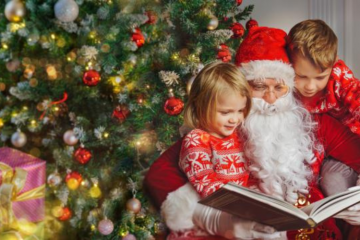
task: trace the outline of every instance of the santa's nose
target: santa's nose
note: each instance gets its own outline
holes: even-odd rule
[[[263,100],[270,104],[272,104],[277,100],[276,96],[273,92],[269,92],[265,94],[264,93]]]

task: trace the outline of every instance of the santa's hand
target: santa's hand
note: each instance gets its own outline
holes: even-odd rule
[[[334,218],[337,218],[342,219],[352,225],[360,225],[360,204],[357,204],[341,212],[334,216]]]
[[[334,218],[337,218],[342,219],[352,225],[360,225],[360,203],[358,203],[343,211],[334,216]],[[360,185],[360,179],[359,177],[356,184],[358,188]]]
[[[197,203],[193,216],[193,220],[194,224],[201,228],[205,230],[212,235],[217,235],[222,236],[228,239],[254,239],[258,238],[265,239],[272,239],[281,238],[281,232],[276,232],[274,228],[267,226],[251,221],[244,220],[222,211],[209,207]]]

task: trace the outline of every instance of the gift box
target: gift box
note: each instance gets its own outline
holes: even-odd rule
[[[12,148],[2,147],[0,150],[0,191],[1,189],[0,197],[3,198],[2,203],[0,198],[0,206],[7,211],[9,215],[13,214],[18,221],[26,220],[33,223],[36,223],[44,220],[45,216],[45,190],[46,168],[46,162],[40,159]],[[4,199],[6,198],[7,193],[11,198],[11,205],[6,206]],[[8,209],[5,208],[11,206],[12,210]]]

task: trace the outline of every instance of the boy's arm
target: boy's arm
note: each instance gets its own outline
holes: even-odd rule
[[[348,109],[351,114],[346,120],[346,125],[348,125],[352,131],[360,135],[360,129],[357,130],[354,128],[355,124],[358,120],[358,116],[360,112],[360,81],[354,77],[353,73],[346,65],[342,60],[338,60],[334,66],[331,75],[327,88],[327,90],[329,93],[327,100],[330,104],[334,102],[339,101]]]
[[[217,190],[225,184],[221,180],[217,178],[217,174],[214,170],[214,166],[212,162],[212,148],[210,144],[210,135],[203,131],[196,129],[187,134],[183,142],[180,154],[180,161],[179,163],[180,167],[184,172],[195,189],[200,195],[201,197],[205,197],[209,195]]]
[[[315,119],[319,124],[318,132],[318,136],[319,141],[323,143],[325,154],[326,156],[330,156],[344,163],[354,169],[358,174],[360,171],[360,137],[351,132],[348,128],[335,119],[326,114],[315,114]]]

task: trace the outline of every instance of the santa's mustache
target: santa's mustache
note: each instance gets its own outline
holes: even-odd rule
[[[280,98],[275,101],[275,102],[271,104],[267,102],[261,98],[252,98],[252,107],[251,112],[253,113],[257,113],[263,115],[274,115],[282,112],[291,110],[293,108],[294,104],[291,98],[291,94],[287,94],[287,95]]]

